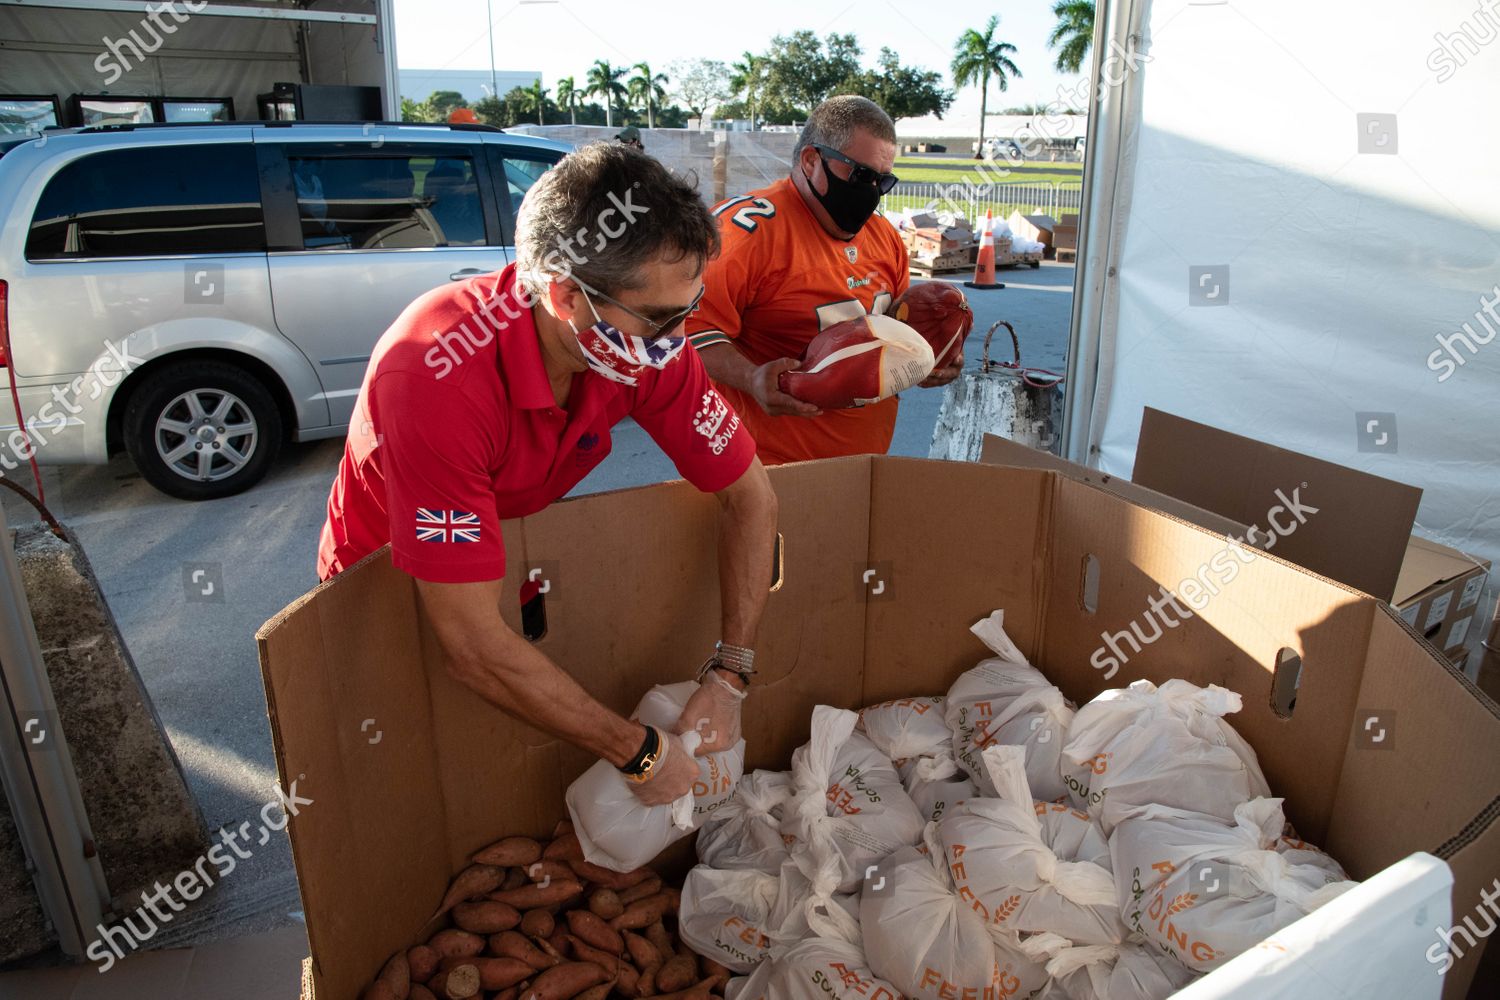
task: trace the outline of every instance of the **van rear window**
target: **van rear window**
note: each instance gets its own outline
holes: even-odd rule
[[[91,257],[138,257],[266,251],[266,243],[257,172],[252,144],[186,144],[105,150],[66,164],[48,183],[34,213],[25,250],[29,261]]]

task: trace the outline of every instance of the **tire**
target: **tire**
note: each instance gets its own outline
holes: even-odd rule
[[[207,500],[230,496],[250,488],[264,477],[281,446],[284,431],[281,413],[269,391],[258,379],[241,368],[219,361],[187,361],[169,365],[147,374],[128,399],[123,424],[125,448],[145,479],[163,493],[184,500]]]

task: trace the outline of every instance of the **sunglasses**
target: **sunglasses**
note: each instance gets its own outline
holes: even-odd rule
[[[685,308],[671,315],[666,320],[654,321],[639,313],[603,292],[588,285],[574,276],[572,280],[587,294],[600,298],[645,324],[651,329],[653,338],[669,334],[683,324],[688,317],[696,311],[706,291],[706,286],[701,286],[691,303]]]
[[[838,150],[822,144],[811,143],[812,148],[816,150],[824,160],[825,169],[830,158],[849,165],[851,170],[848,180],[853,183],[875,185],[882,195],[888,193],[898,182],[898,175],[878,171],[849,157]]]

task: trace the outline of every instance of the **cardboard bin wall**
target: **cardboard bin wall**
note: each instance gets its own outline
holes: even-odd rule
[[[747,767],[785,767],[819,702],[853,708],[892,697],[940,693],[987,652],[967,627],[999,607],[1018,646],[1077,702],[1139,678],[1222,684],[1243,694],[1246,708],[1231,720],[1252,745],[1303,837],[1328,848],[1359,879],[1417,850],[1431,851],[1454,869],[1453,913],[1470,913],[1500,866],[1500,712],[1376,601],[1268,555],[1250,559],[1204,608],[1130,654],[1111,671],[1094,663],[1104,636],[1133,629],[1160,588],[1196,575],[1226,549],[1223,537],[1052,471],[862,456],[772,469],[786,545],[785,585],[771,597],[759,640],[761,674],[746,712]],[[505,834],[545,836],[564,814],[563,791],[591,760],[486,704],[451,679],[418,607],[415,587],[381,551],[288,607],[257,635],[282,786],[312,800],[288,825],[306,916],[317,1000],[352,1000],[390,954],[420,940],[449,880],[476,848]],[[509,567],[501,611],[514,628],[520,624],[516,581],[536,569],[548,579],[547,634],[538,645],[613,709],[628,712],[649,685],[688,676],[717,635],[716,502],[680,482],[570,500],[504,527]],[[1290,718],[1272,705],[1272,672],[1284,647],[1300,654],[1303,672]],[[1356,742],[1355,720],[1370,709],[1396,712],[1393,747],[1375,750]],[[1480,953],[1473,949],[1446,977],[1448,1000],[1462,996]],[[1088,559],[1097,561],[1097,594],[1084,593]],[[691,856],[685,841],[665,861],[679,870]],[[630,523],[635,533],[597,531],[600,523]],[[957,526],[932,516],[936,497]]]

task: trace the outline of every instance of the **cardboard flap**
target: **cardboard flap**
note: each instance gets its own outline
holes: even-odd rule
[[[1471,571],[1474,567],[1487,565],[1484,561],[1475,559],[1459,550],[1421,537],[1413,536],[1409,541],[1394,589],[1392,603],[1400,606],[1425,591],[1453,580]]]
[[[1244,538],[1248,525],[1184,501],[1178,498],[1061,458],[1048,452],[1026,446],[996,435],[986,434],[978,462],[1011,467],[1049,469],[1080,482],[1090,484],[1130,501],[1200,526],[1218,535]]]
[[[1500,796],[1500,740],[1497,736],[1497,709],[1458,670],[1413,638],[1413,633],[1392,613],[1383,607],[1375,617],[1354,716],[1344,735],[1347,747],[1326,849],[1358,875],[1393,863],[1411,842],[1439,845],[1463,835]],[[1400,824],[1404,837],[1399,841],[1368,835],[1372,827]]]
[[[1391,600],[1422,495],[1420,489],[1210,427],[1147,407],[1143,415],[1132,480],[1266,533],[1274,531],[1280,536],[1273,545],[1278,556],[1385,600]],[[1299,502],[1317,511],[1297,518],[1288,513],[1288,501],[1300,487]]]

